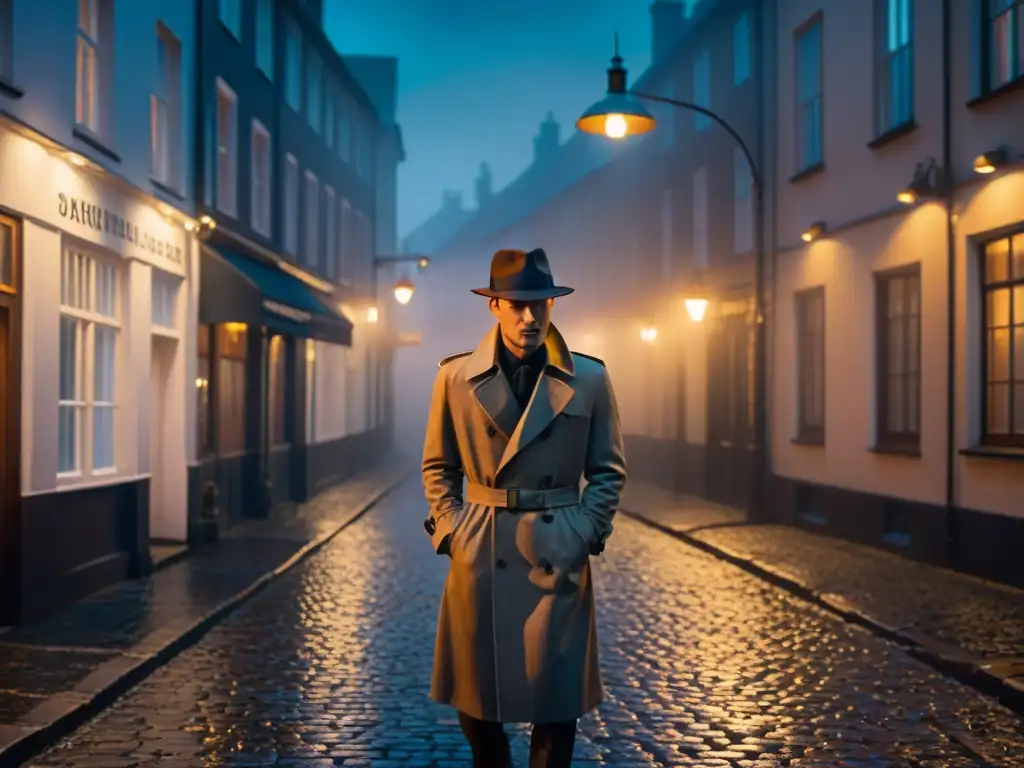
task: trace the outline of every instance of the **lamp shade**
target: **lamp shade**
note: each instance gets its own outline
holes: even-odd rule
[[[643,134],[652,131],[656,126],[656,120],[636,98],[627,93],[608,93],[605,97],[589,108],[576,122],[577,129],[585,133],[605,136],[616,139]]]

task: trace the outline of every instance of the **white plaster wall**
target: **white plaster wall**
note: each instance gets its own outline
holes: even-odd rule
[[[773,467],[777,475],[867,492],[938,503],[944,502],[945,442],[946,301],[945,214],[940,206],[931,204],[851,229],[779,257],[774,347],[775,379],[771,404]],[[921,340],[921,457],[877,455],[869,450],[876,442],[874,273],[918,262],[921,266],[922,317]],[[792,443],[797,433],[797,358],[795,292],[817,286],[825,287],[825,446],[805,446]]]

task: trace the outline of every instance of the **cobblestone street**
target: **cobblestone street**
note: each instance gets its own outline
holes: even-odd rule
[[[596,564],[603,663],[608,700],[582,723],[575,758],[580,765],[639,766],[814,766],[950,768],[1024,765],[1024,733],[1020,719],[988,699],[936,673],[889,644],[735,568],[621,515],[604,556]],[[93,721],[30,764],[37,766],[334,766],[465,766],[469,758],[452,712],[427,701],[434,626],[447,561],[432,554],[421,526],[425,508],[415,476],[321,550],[256,596],[203,639]],[[516,764],[525,766],[528,731],[515,733]]]

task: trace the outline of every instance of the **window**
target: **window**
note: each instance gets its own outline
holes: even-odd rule
[[[237,200],[237,95],[218,77],[217,82],[217,162],[216,196],[217,207],[228,216],[236,216]]]
[[[318,373],[317,368],[317,342],[312,339],[305,339],[306,389],[306,443],[311,445],[317,442],[320,431],[318,427],[317,401],[320,397],[320,389],[317,384]]]
[[[919,446],[920,354],[921,314],[920,309],[920,267],[915,266],[876,275],[877,352],[877,443],[883,447],[897,447],[915,449]]]
[[[338,119],[338,145],[339,155],[344,162],[351,162],[352,154],[352,127],[351,122],[344,111],[344,106],[342,103],[341,108],[341,113]]]
[[[914,93],[912,0],[875,0],[876,26],[876,134],[881,135],[911,122],[913,118]]]
[[[294,257],[298,254],[298,213],[299,191],[299,171],[297,159],[289,153],[285,159],[284,215],[285,243],[285,250]]]
[[[274,55],[274,5],[273,0],[257,0],[256,5],[255,37],[256,47],[256,66],[268,79],[273,80]]]
[[[210,394],[211,326],[205,325],[199,325],[197,339],[197,360],[196,379],[197,409],[196,436],[197,457],[201,458],[212,453],[214,448],[212,427]]]
[[[221,22],[232,35],[237,39],[241,40],[241,19],[242,15],[241,6],[241,0],[218,0],[218,17]]]
[[[337,233],[336,224],[336,197],[334,189],[328,186],[325,190],[325,252],[324,257],[326,275],[332,279],[337,277],[336,244]]]
[[[179,185],[177,161],[180,157],[181,137],[181,44],[165,25],[157,24],[157,81],[150,103],[152,176],[160,184],[176,190]]]
[[[269,383],[268,403],[269,409],[269,438],[271,446],[279,446],[288,444],[286,431],[287,427],[286,394],[286,357],[288,346],[287,341],[282,335],[276,335],[271,338],[268,351]]]
[[[342,281],[347,281],[351,279],[351,272],[349,264],[351,260],[351,207],[348,200],[342,199],[341,204],[341,211],[338,223],[337,278]]]
[[[736,21],[733,28],[733,79],[734,85],[739,85],[749,78],[751,71],[751,26],[749,13],[743,12]]]
[[[355,244],[352,268],[353,278],[362,280],[365,276],[365,271],[368,265],[372,245],[370,239],[370,234],[367,217],[362,211],[356,210],[355,215]]]
[[[15,273],[15,242],[13,223],[5,218],[0,218],[0,294],[7,293],[16,293],[17,285],[17,277]]]
[[[251,223],[253,230],[269,237],[271,228],[271,182],[270,178],[271,162],[271,141],[269,132],[259,120],[253,119],[251,141],[252,154],[251,159],[252,168],[251,189]]]
[[[825,433],[825,299],[823,286],[801,292],[796,295],[797,326],[798,441],[823,444]]]
[[[753,239],[754,229],[753,216],[752,183],[750,167],[743,150],[737,146],[734,150],[734,171],[733,175],[734,183],[734,251],[738,254],[747,253],[753,249]]]
[[[0,0],[0,81],[12,82],[13,78],[13,0]]]
[[[333,89],[329,87],[326,92],[325,99],[325,123],[324,127],[325,141],[328,148],[333,148],[335,143],[337,129],[336,126],[336,101]]]
[[[214,401],[216,410],[218,453],[222,455],[238,454],[246,450],[246,415],[245,410],[247,342],[247,327],[239,322],[217,325],[217,356],[216,397]]]
[[[820,17],[801,29],[796,35],[796,163],[798,172],[812,168],[823,163],[822,59],[822,23]]]
[[[62,255],[59,348],[59,385],[58,474],[65,477],[82,477],[114,473],[116,469],[116,388],[121,309],[120,282],[117,267],[100,258],[75,249],[66,249]]]
[[[708,48],[702,48],[698,54],[693,64],[693,86],[694,104],[710,109],[711,86],[710,77],[710,54]],[[701,131],[711,126],[711,120],[707,115],[694,111],[694,131]]]
[[[702,167],[693,174],[693,263],[696,268],[706,268],[709,263],[709,235],[707,170]]]
[[[294,21],[288,24],[286,43],[286,52],[285,95],[287,104],[295,111],[301,111],[302,90],[303,76],[302,72],[303,52],[303,42],[302,35]]]
[[[113,5],[112,0],[78,0],[79,11],[76,46],[76,123],[99,137],[106,133],[105,122],[108,110],[110,75],[112,71],[112,47]]]
[[[179,290],[182,281],[180,277],[154,269],[152,273],[151,288],[151,321],[153,325],[168,328],[175,328],[177,324],[176,319],[177,314],[176,307]]]
[[[1024,0],[986,0],[987,18],[985,28],[985,47],[987,51],[985,66],[987,73],[985,80],[988,90],[994,90],[1024,75]]]
[[[307,91],[306,96],[307,118],[310,126],[319,133],[322,128],[322,112],[323,88],[322,83],[323,67],[321,59],[315,54],[311,53],[307,62]]]
[[[985,418],[984,441],[991,444],[1024,447],[1024,232],[989,243],[985,249],[984,259],[985,377],[986,390],[984,406]]]
[[[304,198],[305,224],[304,242],[305,250],[305,261],[307,265],[315,266],[319,260],[319,235],[318,224],[319,202],[319,186],[317,177],[310,171],[306,171],[305,178],[305,194]]]

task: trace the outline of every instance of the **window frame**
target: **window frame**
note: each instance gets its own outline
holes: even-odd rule
[[[296,260],[299,255],[299,196],[301,192],[300,181],[299,162],[295,155],[286,152],[285,159],[284,180],[283,189],[284,203],[282,207],[284,219],[284,250]]]
[[[304,181],[303,186],[303,264],[314,267],[319,263],[320,243],[319,231],[320,187],[319,177],[311,170],[307,168],[303,177]]]
[[[181,137],[182,75],[182,43],[164,23],[157,22],[158,64],[160,51],[165,51],[168,56],[165,73],[169,81],[157,84],[165,93],[151,92],[150,122],[151,126],[151,177],[164,187],[177,191],[181,185],[180,164],[173,159],[181,156],[182,141]],[[158,127],[162,124],[158,118],[162,107],[165,113],[166,135],[161,145]],[[162,151],[166,153],[166,158],[157,157]]]
[[[914,33],[915,16],[914,0],[874,0],[875,51],[874,64],[874,129],[876,138],[912,125],[915,119],[916,80]],[[902,85],[907,89],[906,103],[901,106],[905,113],[895,117],[892,113],[893,69],[901,57],[905,59],[905,81]],[[892,3],[906,4],[906,41],[892,51],[889,46],[892,15],[891,8]]]
[[[267,343],[267,441],[271,450],[278,450],[290,447],[291,437],[289,433],[288,402],[288,358],[291,348],[288,337],[278,332],[269,336]]]
[[[317,52],[311,50],[307,56],[305,71],[306,76],[304,85],[305,89],[305,108],[307,121],[311,128],[319,134],[323,133],[323,122],[324,118],[323,111],[325,68],[323,60]]]
[[[243,5],[242,0],[218,0],[217,18],[220,23],[237,41],[241,42],[242,36]]]
[[[794,305],[796,324],[796,355],[797,433],[796,442],[808,445],[824,445],[827,425],[827,311],[825,286],[821,285],[798,290],[794,294]],[[807,378],[813,371],[808,367],[814,363],[813,358],[809,360],[805,343],[812,334],[808,327],[809,308],[814,301],[820,301],[821,309],[821,338],[817,341],[820,370],[820,392],[816,393],[820,400],[821,414],[820,424],[810,420],[808,413],[810,406],[805,397],[809,384]]]
[[[795,172],[799,174],[823,165],[825,156],[824,149],[824,13],[819,11],[813,15],[794,30],[793,36],[794,88],[794,160]],[[813,32],[817,33],[816,63],[817,67],[817,91],[806,99],[803,95],[803,84],[806,76],[803,70],[801,58],[802,42]],[[817,118],[815,122],[817,134],[817,155],[811,156],[807,147],[803,119],[806,110],[812,107],[817,102]]]
[[[216,80],[216,109],[215,113],[216,165],[215,203],[218,210],[235,219],[238,213],[238,143],[239,134],[237,93],[219,76]],[[222,130],[220,105],[222,96],[230,106],[230,121],[227,132],[229,147],[222,146]],[[228,174],[222,174],[222,154],[228,170]]]
[[[1020,328],[1024,334],[1024,323],[1014,323],[1017,288],[1024,295],[1024,261],[1019,278],[1013,276],[1014,239],[1020,240],[1021,249],[1024,250],[1024,229],[1017,227],[977,243],[980,296],[980,356],[982,389],[980,406],[981,422],[981,444],[992,447],[1024,449],[1024,431],[1015,434],[1014,427],[1017,405],[1015,391],[1018,385],[1024,390],[1024,379],[1015,379],[1015,355],[1014,330]],[[1005,383],[1008,387],[1008,432],[1004,434],[994,433],[989,431],[990,389],[993,385],[990,369],[989,334],[992,329],[1005,327],[990,325],[989,294],[997,290],[1009,290],[1009,296],[1007,329],[1009,333],[1008,344],[1007,379]],[[988,256],[986,251],[990,246],[1004,240],[1008,240],[1007,279],[988,283],[986,277]],[[1023,399],[1019,406],[1024,407]]]
[[[325,222],[324,265],[325,275],[333,280],[337,278],[336,252],[337,248],[337,197],[336,192],[332,186],[326,184],[324,188],[325,204]]]
[[[75,325],[74,383],[75,398],[62,398],[58,389],[57,414],[66,409],[73,409],[75,416],[74,449],[74,468],[61,470],[60,465],[61,440],[58,426],[58,459],[56,475],[58,486],[72,485],[118,477],[124,470],[118,463],[122,459],[121,420],[124,394],[123,363],[125,301],[124,290],[124,272],[119,261],[96,249],[69,239],[61,248],[59,323],[69,318]],[[99,401],[96,397],[96,327],[113,330],[114,340],[111,380],[112,400]],[[96,407],[107,409],[112,413],[111,445],[112,463],[108,466],[96,468]],[[78,289],[88,293],[85,307],[76,307],[66,299],[65,291],[72,288],[66,268],[77,256],[87,273],[84,286],[79,282]],[[110,300],[113,304],[113,315],[106,315],[95,307],[100,282],[96,271],[101,267],[108,270],[112,277]],[[63,351],[58,340],[58,377],[63,378]]]
[[[305,52],[304,36],[295,19],[290,19],[287,24],[285,39],[285,73],[284,92],[286,104],[294,111],[301,114],[304,106],[305,84],[304,66]],[[296,58],[293,62],[293,54]]]
[[[251,169],[250,188],[250,223],[253,231],[269,238],[272,230],[271,215],[272,181],[271,177],[272,159],[272,138],[270,132],[260,120],[253,117],[250,138]],[[261,162],[257,162],[257,140],[265,140],[265,153]],[[263,177],[262,185],[259,178],[262,172]],[[257,186],[260,192],[257,196]]]
[[[919,452],[921,443],[922,349],[923,314],[922,301],[921,264],[918,262],[874,273],[875,327],[875,393],[876,409],[875,444],[878,449],[914,453]],[[894,285],[901,280],[905,287],[911,279],[916,285],[916,316],[907,312],[909,293],[903,296],[903,320],[908,321],[901,342],[903,350],[904,404],[909,402],[911,385],[907,380],[912,376],[916,382],[913,386],[915,407],[914,420],[917,429],[898,431],[893,429],[889,419],[889,382],[893,375],[890,364],[890,325],[892,318],[888,311],[888,301]],[[908,345],[911,329],[917,338],[915,359],[911,361]],[[912,372],[907,369],[911,362],[915,365]]]

